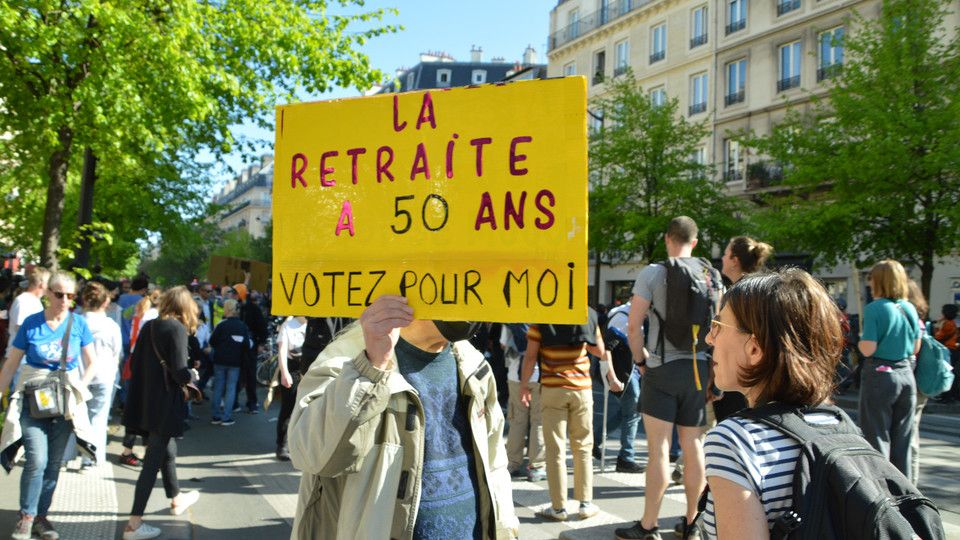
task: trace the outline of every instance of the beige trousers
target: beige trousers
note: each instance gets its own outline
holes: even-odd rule
[[[593,398],[591,389],[575,390],[547,387],[541,387],[542,422],[546,449],[546,463],[547,477],[553,509],[565,508],[567,492],[566,441],[568,435],[573,456],[574,470],[574,497],[581,502],[592,502],[592,455],[593,441],[592,428]]]
[[[520,383],[516,381],[508,381],[509,394],[508,413],[509,430],[507,444],[508,467],[512,471],[520,467],[523,461],[525,447],[530,468],[544,468],[544,440],[541,417],[540,383],[528,383],[531,394],[531,402],[529,407],[524,406],[520,398]]]

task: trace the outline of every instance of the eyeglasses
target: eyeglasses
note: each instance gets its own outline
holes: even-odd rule
[[[51,291],[52,293],[57,299],[62,300],[66,297],[67,299],[71,300],[75,299],[77,295],[74,293],[66,293],[58,291]]]
[[[729,324],[721,321],[720,322],[719,315],[711,319],[711,327],[710,334],[711,338],[715,338],[719,331],[720,327],[725,327],[730,328],[736,331],[740,331],[740,329],[734,325]]]

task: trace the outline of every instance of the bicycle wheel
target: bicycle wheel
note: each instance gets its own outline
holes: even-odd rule
[[[278,362],[277,356],[275,355],[259,363],[256,373],[257,382],[262,386],[269,387],[272,381]]]

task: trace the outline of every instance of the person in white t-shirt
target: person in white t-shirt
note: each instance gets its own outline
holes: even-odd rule
[[[41,298],[46,290],[50,274],[49,270],[38,266],[32,272],[27,280],[27,289],[14,299],[9,310],[9,322],[8,329],[9,337],[7,354],[12,346],[13,339],[25,319],[31,315],[43,311]]]
[[[121,331],[119,325],[107,315],[106,310],[111,301],[110,294],[104,286],[96,282],[90,282],[83,288],[82,297],[84,309],[83,315],[94,339],[93,343],[96,360],[95,364],[96,373],[87,387],[93,396],[87,403],[88,414],[93,431],[96,435],[96,451],[97,463],[101,464],[106,463],[107,426],[120,360],[122,356],[122,346]],[[85,460],[84,465],[88,466],[92,463]]]
[[[520,398],[520,367],[526,347],[527,324],[502,324],[500,343],[504,351],[509,391],[508,416],[509,430],[507,444],[508,468],[512,476],[527,476],[530,481],[540,481],[546,477],[545,466],[545,450],[541,419],[539,367],[535,366],[528,384],[530,389],[532,402],[529,407],[524,406]],[[528,468],[523,470],[524,448],[527,448]]]
[[[290,457],[287,442],[287,430],[290,418],[296,401],[298,384],[301,378],[300,371],[300,363],[302,359],[302,349],[306,334],[307,320],[302,316],[288,318],[281,326],[278,332],[278,361],[280,369],[280,386],[281,408],[277,422],[276,451],[277,460],[289,461]]]

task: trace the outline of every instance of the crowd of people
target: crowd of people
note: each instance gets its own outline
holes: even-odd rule
[[[511,491],[511,477],[547,482],[551,502],[536,513],[544,520],[590,519],[601,511],[593,497],[594,459],[605,459],[602,448],[607,430],[620,432],[615,471],[645,475],[642,512],[634,524],[614,531],[619,540],[659,540],[661,504],[671,482],[683,484],[687,510],[670,532],[678,538],[764,538],[796,508],[793,477],[802,460],[802,444],[755,416],[773,404],[796,411],[808,426],[843,424],[828,406],[844,379],[860,379],[859,427],[865,440],[910,482],[918,482],[919,418],[927,398],[916,386],[914,371],[924,331],[935,336],[958,362],[957,307],[948,303],[935,323],[928,320],[928,304],[898,261],[882,260],[871,269],[868,282],[871,299],[862,312],[862,332],[849,328],[843,310],[821,284],[801,269],[766,270],[772,246],[745,236],[730,239],[717,270],[708,260],[693,256],[699,230],[692,218],[674,218],[663,236],[668,259],[646,266],[637,276],[630,300],[609,310],[601,307],[582,325],[431,321],[417,318],[404,297],[385,295],[372,302],[358,319],[290,316],[272,326],[267,295],[250,289],[249,281],[221,287],[202,281],[160,290],[144,275],[117,282],[99,277],[80,283],[69,273],[33,268],[8,307],[8,343],[0,375],[0,388],[8,390],[0,458],[8,473],[23,448],[19,518],[13,539],[60,537],[47,518],[62,463],[78,451],[85,469],[104,465],[111,406],[119,406],[125,434],[117,463],[140,470],[123,539],[155,538],[162,532],[142,519],[158,473],[175,515],[197,502],[200,492],[180,490],[176,470],[177,441],[195,417],[193,405],[209,399],[210,423],[224,428],[237,423],[237,413],[258,414],[257,368],[264,358],[276,357],[273,385],[281,403],[276,432],[276,457],[302,472],[293,538],[363,538],[516,537],[520,534]],[[574,513],[568,504],[567,443],[572,453]],[[636,450],[637,437],[646,437],[647,461]],[[855,346],[856,369],[841,369]],[[957,399],[957,385],[937,399]]]

